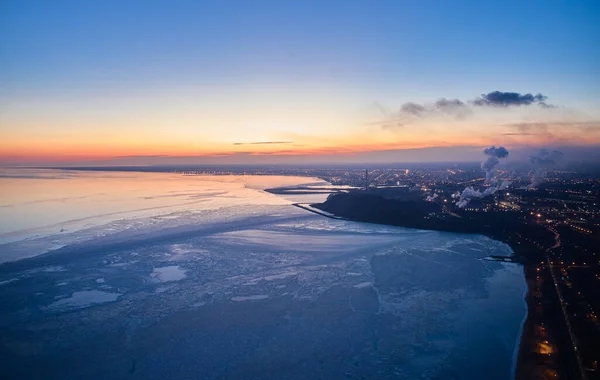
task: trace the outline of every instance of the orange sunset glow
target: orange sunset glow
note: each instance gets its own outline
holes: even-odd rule
[[[491,62],[486,73],[481,73],[477,64],[466,59],[471,52],[464,50],[464,62],[447,61],[441,45],[432,50],[411,46],[402,33],[395,37],[366,28],[364,37],[340,26],[323,24],[318,34],[297,35],[293,32],[277,37],[263,35],[261,31],[230,30],[221,34],[191,33],[163,35],[152,29],[141,31],[120,23],[118,36],[111,36],[112,45],[104,44],[102,35],[84,27],[78,31],[46,25],[42,14],[28,15],[29,10],[14,8],[23,17],[41,17],[36,31],[9,22],[0,42],[4,46],[0,74],[0,165],[82,164],[136,157],[141,165],[146,157],[189,158],[189,164],[216,162],[214,157],[227,157],[228,163],[252,164],[258,156],[284,157],[298,156],[299,163],[308,156],[323,163],[357,158],[357,154],[374,154],[379,162],[395,162],[394,151],[454,147],[480,148],[498,143],[512,148],[552,146],[600,146],[600,119],[597,89],[590,87],[594,80],[547,79],[538,62],[523,61],[519,70]],[[62,43],[81,34],[92,44]],[[433,152],[421,160],[434,161],[443,157]],[[56,51],[41,42],[47,34]],[[166,54],[155,54],[153,40]],[[493,54],[503,56],[500,49]]]

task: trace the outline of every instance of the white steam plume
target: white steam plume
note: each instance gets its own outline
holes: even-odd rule
[[[468,205],[472,198],[482,198],[491,195],[495,194],[497,191],[506,189],[511,185],[510,181],[505,181],[498,185],[487,187],[484,191],[475,190],[472,186],[466,187],[460,195],[459,199],[456,203],[456,207],[463,208]]]
[[[481,163],[481,167],[484,171],[486,175],[485,183],[490,183],[494,176],[495,172],[495,168],[499,163],[501,159],[506,157],[510,154],[507,149],[501,146],[497,148],[495,146],[491,146],[491,147],[484,149],[483,153],[488,157]]]
[[[432,202],[433,201],[437,198],[438,198],[438,194],[436,193],[432,196],[428,196],[426,197],[426,201]]]
[[[553,167],[559,164],[563,157],[563,153],[557,150],[549,151],[545,149],[541,149],[535,156],[530,156],[530,161],[533,165],[531,181],[530,185],[528,185],[528,188],[537,188],[543,181],[545,177],[547,171]]]

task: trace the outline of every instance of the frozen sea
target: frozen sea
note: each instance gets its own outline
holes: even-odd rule
[[[320,201],[325,195],[280,196],[264,192],[264,188],[323,182],[316,178],[260,176],[185,176],[174,174],[1,169],[0,178],[0,378],[29,379],[483,379],[511,379],[522,322],[526,312],[523,296],[526,286],[521,266],[483,260],[488,255],[510,255],[510,247],[483,236],[435,232],[334,220],[294,207],[291,203]]]

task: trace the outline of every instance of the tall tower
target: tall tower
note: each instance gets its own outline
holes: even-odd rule
[[[368,169],[365,169],[365,191],[369,190],[368,189]]]

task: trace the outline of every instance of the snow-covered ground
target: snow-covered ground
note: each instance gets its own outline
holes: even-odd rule
[[[414,230],[328,219],[289,205],[293,200],[260,191],[264,188],[319,181],[311,178],[275,177],[185,177],[168,174],[44,172],[18,179],[46,187],[28,200],[4,190],[0,215],[17,217],[14,226],[1,218],[4,244],[0,246],[0,313],[2,378],[248,379],[353,379],[363,378],[394,379],[509,379],[512,359],[524,313],[523,292],[525,285],[521,267],[480,259],[489,255],[510,255],[509,247],[485,237]],[[28,219],[54,210],[64,210],[63,214],[43,217],[43,222]],[[60,196],[57,189],[68,188],[68,181],[79,190]]]

